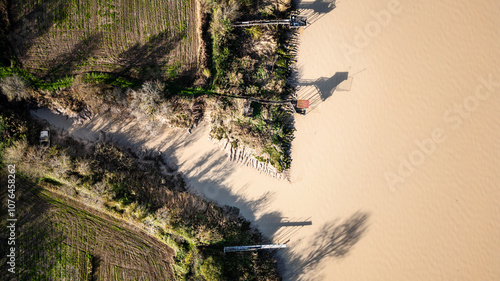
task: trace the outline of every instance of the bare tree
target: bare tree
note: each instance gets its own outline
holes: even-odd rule
[[[13,75],[8,77],[3,78],[0,82],[0,88],[2,91],[7,97],[9,101],[15,100],[19,101],[28,98],[29,96],[26,85],[23,79],[17,76],[17,75]]]

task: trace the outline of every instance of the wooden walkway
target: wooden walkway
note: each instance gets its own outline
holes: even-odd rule
[[[285,19],[283,20],[266,20],[254,21],[250,21],[238,22],[231,25],[234,27],[245,27],[249,26],[268,25],[290,25],[290,21],[289,19]]]
[[[307,26],[307,19],[304,17],[299,16],[294,14],[292,14],[289,19],[269,20],[261,20],[247,21],[237,22],[231,25],[234,27],[244,27],[253,26],[274,25],[287,25],[291,28],[296,28],[303,27]]]
[[[212,93],[210,94],[221,96],[233,98],[245,99],[251,101],[257,102],[263,104],[272,104],[276,105],[283,104],[287,104],[295,100],[292,99],[280,100],[277,101],[273,100],[258,99],[253,97],[247,96],[241,96],[222,94],[216,93]]]
[[[258,99],[253,97],[243,96],[239,96],[223,94],[212,93],[213,95],[217,95],[227,97],[234,98],[245,99],[251,102],[256,102],[261,104],[280,105],[288,105],[293,112],[294,113],[296,113],[295,109],[292,103],[298,101],[294,99],[278,100],[280,101],[270,100]]]

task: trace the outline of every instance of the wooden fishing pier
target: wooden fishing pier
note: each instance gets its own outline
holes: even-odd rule
[[[255,26],[276,25],[287,25],[291,28],[296,28],[303,27],[307,26],[307,20],[305,17],[301,17],[297,15],[292,14],[289,19],[269,20],[263,20],[247,21],[237,22],[231,25],[234,27],[246,27]]]
[[[286,248],[286,244],[270,244],[266,245],[256,245],[244,246],[240,246],[224,247],[224,253],[230,252],[234,252],[253,251],[271,249],[281,249]]]

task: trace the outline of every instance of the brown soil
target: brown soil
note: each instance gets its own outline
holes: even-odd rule
[[[162,78],[191,77],[196,70],[199,40],[196,34],[196,4],[194,0],[182,1],[166,1],[154,0],[145,2],[137,0],[130,1],[118,0],[94,1],[72,0],[56,0],[46,1],[22,0],[16,4],[12,4],[9,10],[13,19],[11,37],[12,44],[23,66],[33,73],[43,76],[62,76],[90,71],[112,72],[143,79],[158,79]]]
[[[77,202],[40,188],[32,183],[17,177],[17,228],[18,272],[17,277],[24,280],[34,276],[44,276],[48,279],[69,280],[171,280],[173,275],[171,267],[173,263],[173,251],[169,247],[138,229],[87,207]],[[7,203],[6,192],[2,192],[1,204]],[[7,206],[1,206],[5,210]]]

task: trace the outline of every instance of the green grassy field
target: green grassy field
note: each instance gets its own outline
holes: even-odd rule
[[[17,239],[16,248],[18,257],[16,262],[17,272],[15,276],[7,274],[7,265],[3,262],[4,256],[0,260],[1,268],[8,279],[2,280],[172,280],[171,268],[173,251],[164,244],[137,230],[134,230],[113,218],[89,209],[73,201],[69,201],[40,188],[26,180],[18,177],[16,181],[18,198],[16,206],[17,230]],[[7,206],[6,190],[2,190],[0,198],[2,206],[2,225],[5,221]],[[0,231],[5,232],[6,228],[3,224]],[[8,243],[2,243],[1,247],[5,247]],[[2,175],[2,181],[6,178]]]
[[[149,79],[191,77],[196,70],[199,44],[196,29],[196,6],[194,0],[98,0],[94,1],[82,0],[20,0],[10,6],[12,22],[12,44],[17,56],[25,69],[38,76],[51,78],[91,71],[111,72],[145,80]]]

